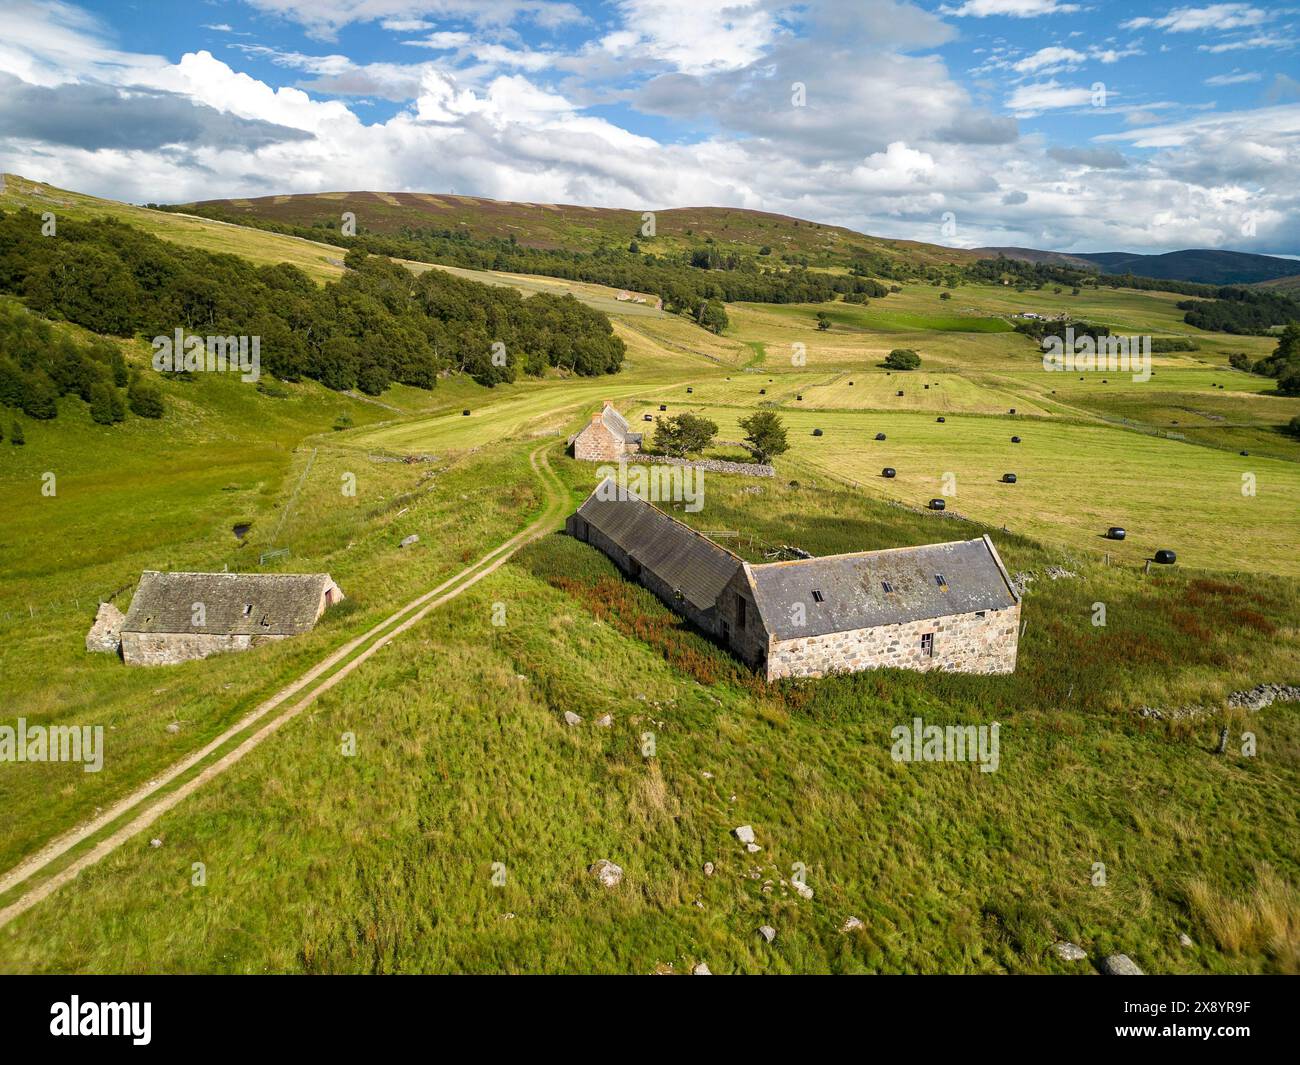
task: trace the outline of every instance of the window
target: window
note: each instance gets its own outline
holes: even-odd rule
[[[746,627],[747,609],[747,601],[744,596],[737,594],[737,626],[742,629]]]
[[[642,568],[640,563],[635,559],[629,558],[629,573],[632,579],[639,579],[640,577]]]
[[[941,590],[946,591],[948,586],[944,575],[940,574],[936,574],[935,579],[938,586]]]
[[[252,614],[253,605],[250,603],[244,605],[243,610],[243,617],[248,617]]]
[[[933,657],[933,647],[934,633],[924,633],[921,638],[921,652],[923,657]]]
[[[813,590],[813,598],[815,602],[820,603],[824,603],[824,598],[823,593],[819,590]]]
[[[986,617],[986,611],[977,611],[975,614],[976,618],[982,619]]]
[[[894,590],[892,585],[890,581],[885,580],[880,583],[882,583],[883,591],[887,594],[892,594]]]

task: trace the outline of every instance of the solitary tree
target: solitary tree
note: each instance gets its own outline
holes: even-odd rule
[[[785,427],[779,415],[772,411],[758,411],[747,418],[740,420],[739,425],[746,433],[744,444],[759,463],[766,464],[772,459],[787,452],[789,448]]]
[[[699,453],[710,447],[718,431],[718,426],[709,419],[688,412],[665,419],[657,418],[653,444],[656,449],[668,455],[681,458],[693,453]]]
[[[723,304],[719,300],[711,299],[705,303],[701,304],[697,312],[697,322],[705,328],[717,334],[721,334],[729,324],[729,320]]]
[[[893,349],[885,359],[883,364],[886,368],[904,371],[908,371],[918,368],[921,363],[920,356],[912,349]]]

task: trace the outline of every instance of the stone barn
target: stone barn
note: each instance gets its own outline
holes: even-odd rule
[[[345,597],[329,574],[165,573],[145,570],[121,626],[121,648],[124,661],[131,665],[172,664],[227,652],[243,650],[310,631],[325,610]]]
[[[614,461],[639,451],[643,438],[642,434],[632,432],[627,422],[607,399],[600,413],[593,415],[589,424],[569,440],[575,459],[587,461]]]
[[[1015,671],[1021,600],[989,536],[971,540],[762,564],[748,563],[607,479],[566,523],[569,534],[602,550],[624,571],[772,681],[781,677],[812,677],[884,667],[978,673],[1007,673]]]
[[[576,539],[590,544],[609,556],[628,577],[644,585],[673,609],[711,635],[722,636],[717,609],[718,597],[740,567],[741,559],[639,497],[619,488],[613,478],[607,478],[566,522],[566,531]]]

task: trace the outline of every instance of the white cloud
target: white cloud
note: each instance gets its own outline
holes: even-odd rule
[[[1080,10],[1080,5],[1053,0],[966,0],[959,7],[941,7],[942,13],[960,17],[977,17],[1004,16],[1022,18],[1030,18],[1044,15],[1075,12]]]
[[[1273,17],[1271,13],[1246,3],[1223,3],[1200,7],[1184,7],[1175,9],[1161,17],[1138,16],[1121,24],[1125,29],[1151,28],[1163,29],[1173,33],[1213,30],[1223,31],[1259,25]]]
[[[1239,72],[1235,71],[1230,74],[1215,75],[1205,79],[1205,84],[1212,86],[1224,86],[1259,81],[1263,76],[1257,71]]]
[[[1087,87],[1063,85],[1053,80],[1018,86],[1007,98],[1006,107],[1019,117],[1030,117],[1044,111],[1086,106],[1091,105],[1096,97],[1093,90]],[[1107,92],[1107,97],[1116,94]]]

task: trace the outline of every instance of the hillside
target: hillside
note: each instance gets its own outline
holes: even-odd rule
[[[982,256],[994,257],[1000,255],[1014,260],[1096,270],[1113,275],[1127,274],[1160,280],[1173,280],[1215,285],[1250,284],[1280,280],[1300,286],[1300,261],[1281,257],[1212,249],[1190,249],[1154,255],[1122,252],[1078,253],[1049,252],[1016,247],[988,247],[975,250]]]
[[[918,242],[875,238],[843,228],[770,213],[735,208],[705,207],[654,209],[655,237],[642,237],[643,211],[558,204],[499,201],[478,197],[434,194],[355,191],[203,201],[175,206],[175,210],[234,221],[255,220],[338,231],[342,212],[354,212],[359,230],[395,235],[414,228],[458,229],[474,240],[513,240],[531,249],[591,251],[604,247],[625,247],[633,240],[656,252],[687,250],[711,242],[753,255],[769,247],[773,257],[807,258],[812,266],[843,266],[864,255],[877,255],[918,266],[938,266],[975,260],[976,253]]]

